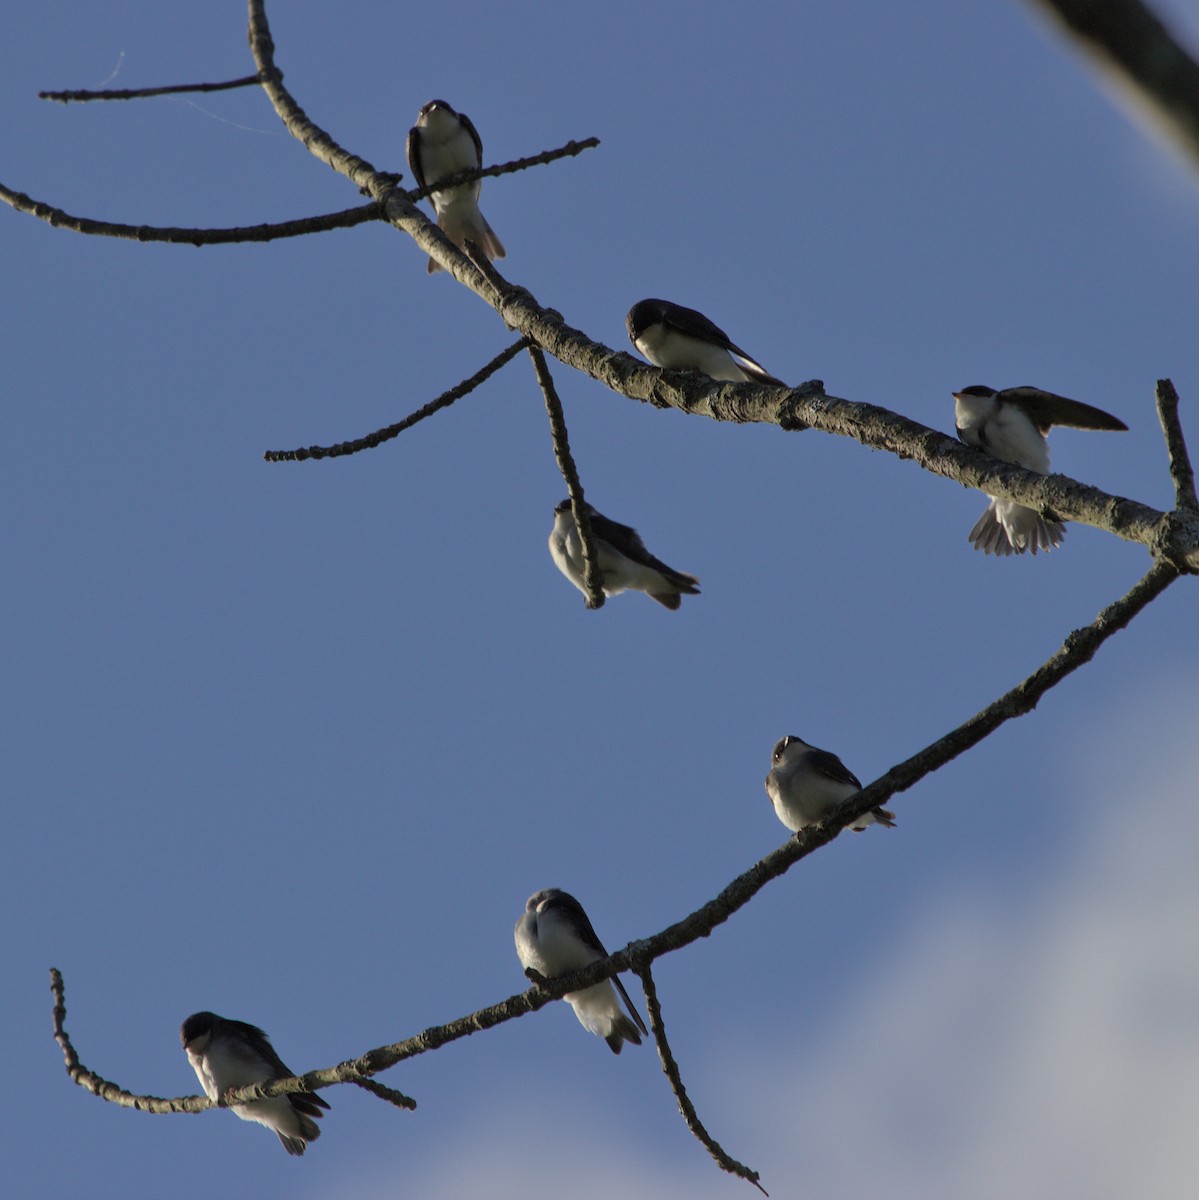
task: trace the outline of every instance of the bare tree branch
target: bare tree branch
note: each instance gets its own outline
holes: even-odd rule
[[[53,91],[40,91],[37,98],[61,103],[137,99],[172,94],[213,92],[255,85],[261,81],[256,73],[239,79],[215,83],[205,83],[185,85],[173,85],[138,89]]]
[[[785,429],[797,429],[800,422],[911,459],[927,470],[1067,520],[1089,524],[1146,545],[1155,555],[1170,557],[1184,570],[1199,571],[1199,512],[1168,514],[1058,475],[1042,476],[992,459],[936,431],[878,407],[829,397],[818,380],[787,390],[753,384],[719,384],[693,372],[658,371],[569,327],[557,311],[540,306],[528,290],[508,283],[490,266],[486,274],[442,234],[395,184],[395,176],[376,172],[368,162],[344,150],[308,118],[283,85],[262,0],[248,0],[251,46],[258,68],[258,78],[284,124],[317,158],[336,169],[382,205],[387,219],[412,237],[420,249],[496,309],[505,322],[534,345],[628,398],[724,421],[774,423]],[[219,241],[263,240],[376,219],[374,206],[295,223],[244,230],[183,230],[117,225],[72,217],[0,185],[0,197],[19,209],[68,228],[142,240],[180,241],[198,245]]]
[[[1199,514],[1191,509],[1170,515],[1058,475],[1041,476],[995,460],[944,435],[878,407],[826,396],[819,380],[786,391],[762,385],[716,383],[695,373],[658,371],[567,326],[559,313],[540,306],[527,290],[508,283],[492,267],[486,274],[439,231],[395,184],[395,176],[378,173],[366,161],[345,151],[307,117],[282,84],[262,0],[249,0],[251,46],[262,84],[284,125],[318,157],[383,204],[387,219],[413,237],[419,247],[496,309],[507,324],[548,353],[628,398],[726,421],[771,423],[793,430],[800,422],[911,459],[927,470],[1064,519],[1089,524],[1145,545],[1157,556],[1167,556],[1188,572],[1199,570]],[[300,223],[232,231],[169,230],[88,222],[42,205],[0,186],[0,196],[16,207],[67,227],[138,239],[191,242],[262,240],[375,219],[373,206]],[[497,298],[497,280],[504,288]]]
[[[637,972],[656,959],[706,937],[752,899],[769,882],[785,873],[797,862],[834,840],[844,827],[977,744],[1006,721],[1033,711],[1042,696],[1093,657],[1103,643],[1125,626],[1180,575],[1178,568],[1167,562],[1158,562],[1126,595],[1103,610],[1091,624],[1069,634],[1059,651],[1021,683],[967,722],[889,771],[833,810],[822,823],[805,828],[734,879],[716,897],[677,922],[575,972],[539,982],[536,986],[441,1026],[433,1026],[401,1042],[379,1047],[333,1067],[230,1091],[219,1106],[364,1080],[401,1062],[537,1010],[570,992],[578,991],[629,969]],[[82,1067],[63,1027],[65,1007],[61,974],[52,968],[55,1036],[63,1050],[68,1073],[76,1083],[108,1101],[150,1112],[195,1112],[219,1105],[200,1097],[169,1099],[131,1094]]]
[[[584,372],[611,390],[629,398],[721,421],[766,423],[797,430],[799,423],[910,459],[926,470],[1065,519],[1089,524],[1145,545],[1156,555],[1170,554],[1184,570],[1199,570],[1199,514],[1177,517],[1056,474],[1044,476],[992,458],[942,433],[881,407],[827,395],[817,379],[786,390],[761,384],[719,383],[695,372],[662,371],[595,341],[567,324],[558,312],[540,305],[528,290],[506,282],[492,263],[487,276],[447,241],[443,264],[454,270],[457,278],[494,306],[508,325],[563,362]],[[494,301],[496,279],[507,289]],[[386,202],[389,216],[394,216],[391,197]]]
[[[804,425],[909,459],[929,472],[1060,517],[1105,530],[1125,540],[1144,544],[1155,556],[1168,558],[1184,571],[1199,572],[1199,512],[1167,513],[1058,474],[1042,475],[996,459],[945,434],[885,408],[828,395],[818,379],[785,390],[761,384],[717,382],[695,372],[663,371],[596,341],[566,324],[560,313],[540,306],[528,290],[505,280],[492,263],[475,262],[443,238],[448,249],[443,264],[450,268],[454,257],[466,266],[457,277],[497,310],[507,324],[565,364],[577,368],[618,394],[653,405],[727,422],[773,424],[789,431]]]
[[[527,340],[522,337],[492,359],[477,372],[398,422],[355,440],[327,447],[317,446],[279,451],[267,450],[263,456],[268,462],[316,460],[347,455],[378,446],[435,413],[447,407],[479,386],[519,353],[527,344]]]
[[[1091,624],[1068,634],[1059,650],[1027,678],[962,725],[885,774],[834,810],[827,819],[843,826],[855,820],[981,742],[1003,723],[1031,712],[1046,693],[1092,658],[1106,640],[1125,626],[1182,574],[1177,567],[1168,561],[1159,561],[1120,599],[1104,608]]]
[[[1139,0],[1029,0],[1056,20],[1109,79],[1113,81],[1195,166],[1199,166],[1199,66],[1150,8]]]
[[[312,122],[283,85],[283,74],[274,63],[274,45],[265,13],[263,0],[248,0],[249,16],[249,41],[261,83],[285,127],[317,158],[348,178],[366,194],[378,200],[389,190],[388,185],[367,161],[344,150],[323,130]]]
[[[302,236],[387,219],[377,201],[339,212],[285,222],[244,227],[214,228],[185,228],[142,225],[136,226],[76,216],[0,184],[0,198],[16,210],[42,219],[53,226],[81,234],[147,242],[180,243],[196,246],[269,241],[280,238]],[[580,153],[599,144],[599,139],[592,138],[581,141],[572,141],[559,148],[486,168],[461,172],[442,181],[403,194],[415,201],[447,186],[486,176],[502,176]],[[391,188],[403,176],[378,173],[378,179]]]
[[[1179,416],[1179,398],[1171,380],[1158,380],[1156,391],[1157,411],[1166,441],[1170,473],[1175,485],[1176,508],[1195,511],[1199,506],[1196,494],[1194,474]]]
[[[601,143],[597,136],[579,140],[572,140],[560,147],[485,168],[473,168],[433,181],[425,186],[407,191],[405,195],[413,202],[429,196],[434,192],[448,189],[474,180],[511,174],[539,165],[543,165],[563,158],[576,156],[586,150],[598,147]]]
[[[402,192],[395,180],[344,149],[310,120],[283,85],[262,0],[249,0],[251,45],[260,82],[285,126],[309,151],[362,189],[374,202],[355,211],[365,220],[384,218],[412,237],[418,247],[494,308],[520,338],[480,371],[392,427],[335,447],[266,452],[269,461],[332,457],[377,445],[465,395],[527,347],[546,403],[556,453],[584,544],[589,607],[603,603],[590,528],[559,399],[545,357],[546,352],[630,399],[723,421],[772,423],[787,431],[808,426],[910,459],[931,472],[1067,519],[1091,524],[1147,546],[1158,561],[1126,595],[1104,609],[1091,624],[1070,634],[1058,652],[1011,691],[841,804],[821,824],[806,828],[735,878],[717,896],[672,925],[568,976],[547,980],[491,1006],[328,1068],[232,1090],[215,1102],[195,1096],[170,1099],[132,1094],[82,1066],[66,1031],[62,974],[53,969],[54,1031],[72,1081],[110,1102],[150,1112],[194,1112],[349,1082],[405,1109],[416,1101],[373,1080],[375,1075],[410,1058],[539,1009],[555,1000],[631,968],[642,979],[658,1052],[687,1125],[722,1167],[761,1187],[757,1173],[728,1157],[699,1122],[668,1044],[650,964],[712,933],[771,881],[838,836],[842,828],[980,742],[1007,721],[1033,710],[1043,695],[1092,658],[1102,645],[1184,572],[1199,572],[1199,508],[1173,386],[1161,380],[1157,398],[1179,507],[1168,514],[1056,475],[1042,476],[989,457],[938,432],[882,408],[827,396],[820,380],[789,389],[749,384],[719,384],[693,373],[658,370],[587,337],[480,256],[459,250],[414,204],[418,197],[448,185],[443,179],[418,192]],[[270,240],[235,236],[236,230],[167,230],[89,222],[0,188],[0,197],[24,211],[80,232],[166,241]],[[458,181],[515,170],[598,144],[591,138],[542,155],[452,177]],[[315,231],[296,222],[261,229],[289,229],[280,237]],[[1056,10],[1078,7],[1063,0],[1041,0]],[[1142,7],[1123,0],[1112,8]]]
[[[274,45],[262,0],[249,0],[249,43],[264,89],[285,126],[315,157],[346,177],[365,194],[379,201],[387,201],[387,218],[412,236],[418,247],[450,273],[486,299],[479,270],[416,206],[409,194],[393,187],[388,178],[374,171],[368,162],[344,149],[325,131],[312,121],[283,84],[283,76],[274,59]],[[581,147],[598,142],[589,138]],[[459,178],[469,178],[471,173],[463,172]]]
[[[364,160],[342,148],[330,135],[310,120],[282,82],[283,77],[274,60],[274,45],[262,0],[249,0],[249,43],[267,95],[284,125],[315,157],[346,177],[366,194],[379,201],[386,201],[388,219],[412,236],[418,247],[461,282],[465,282],[485,299],[481,274],[471,261],[416,206],[405,193],[393,187]]]
[[[120,1106],[154,1114],[177,1113],[195,1113],[271,1096],[310,1090],[298,1076],[271,1081],[268,1092],[260,1092],[265,1085],[253,1085],[247,1088],[232,1089],[216,1101],[197,1095],[174,1098],[166,1098],[130,1093],[82,1065],[66,1029],[65,985],[60,970],[50,968],[51,988],[55,1003],[52,1011],[54,1036],[62,1051],[68,1075],[76,1084],[102,1099]],[[346,1074],[344,1078],[323,1081],[322,1087],[334,1083],[352,1083],[398,1107],[414,1111],[418,1102],[402,1093],[361,1075]]]
[[[153,1113],[180,1112],[195,1113],[217,1105],[205,1097],[194,1096],[172,1099],[130,1093],[82,1065],[65,1028],[66,1009],[64,983],[61,973],[55,968],[50,968],[51,988],[55,1002],[52,1014],[54,1036],[63,1053],[67,1073],[75,1083],[102,1099],[120,1106]]]
[[[605,598],[591,524],[584,497],[583,489],[570,451],[567,427],[561,403],[543,354],[539,348],[530,347],[529,352],[545,402],[550,422],[553,447],[556,460],[567,486],[572,515],[580,534],[584,569],[584,581],[587,591],[586,606],[593,610],[603,606]]]
[[[18,211],[32,215],[54,226],[82,234],[138,241],[189,244],[195,246],[268,241],[350,227],[384,219],[383,212],[376,202],[339,212],[285,222],[245,227],[219,228],[186,228],[128,225],[75,216],[0,184],[0,198]]]
[[[682,1081],[680,1071],[668,1045],[660,1004],[653,979],[649,961],[635,969],[643,985],[651,1028],[661,1063],[677,1102],[679,1110],[688,1128],[722,1169],[750,1182],[764,1195],[769,1195],[760,1182],[760,1174],[729,1156],[711,1136],[701,1122]]]

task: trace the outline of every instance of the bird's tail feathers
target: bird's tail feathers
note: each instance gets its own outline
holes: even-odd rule
[[[896,824],[894,813],[879,806],[871,810],[851,826],[853,832],[863,832],[871,825],[876,823],[892,829]]]
[[[309,1118],[301,1117],[302,1136],[290,1136],[276,1130],[280,1141],[289,1155],[296,1156],[303,1156],[308,1142],[316,1140],[320,1133],[319,1127]]]
[[[329,1109],[330,1105],[325,1099],[315,1092],[289,1093],[288,1098],[294,1110],[309,1117],[321,1117],[324,1111]],[[314,1125],[313,1127],[319,1134],[319,1128]]]
[[[641,1035],[638,1029],[628,1017],[622,1013],[614,1018],[611,1030],[605,1039],[613,1053],[619,1055],[625,1040],[637,1045],[641,1045]]]
[[[474,241],[489,260],[506,258],[506,250],[489,224],[478,209],[465,221],[458,221],[457,216],[439,212],[438,225],[450,240],[464,250],[466,240]],[[443,269],[431,257],[427,266],[427,273],[432,274]]]
[[[1066,534],[1063,522],[1043,518],[1035,510],[1013,504],[1001,514],[994,501],[978,520],[968,536],[973,547],[989,555],[1005,556],[1051,550],[1061,544]]]
[[[650,597],[668,609],[673,611],[679,609],[681,602],[681,598],[680,593],[672,591],[664,593],[647,593]]]
[[[769,373],[755,361],[741,354],[737,354],[737,364],[750,381],[785,388],[789,386],[785,382]]]
[[[647,593],[651,598],[671,610],[677,610],[680,606],[682,595],[700,595],[699,579],[689,574],[676,571],[659,563],[659,570],[673,587],[668,591],[652,591]]]
[[[489,260],[502,259],[506,257],[506,250],[489,224],[480,214],[481,226],[481,239],[476,239]]]
[[[654,568],[670,585],[669,589],[660,589],[656,592],[645,592],[649,599],[658,601],[660,605],[673,610],[679,606],[682,596],[696,596],[700,594],[700,581],[693,575],[689,575],[684,571],[677,571],[657,558],[651,558]]]

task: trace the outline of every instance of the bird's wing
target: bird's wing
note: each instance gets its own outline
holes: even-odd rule
[[[418,186],[422,188],[427,187],[421,160],[421,142],[418,127],[413,126],[409,131],[406,143],[406,154],[408,162]]]
[[[673,582],[689,586],[697,585],[699,581],[696,577],[674,569],[648,551],[636,529],[615,522],[592,510],[590,515],[593,534],[630,560],[657,571]]]
[[[640,536],[634,528],[615,522],[593,509],[589,514],[592,531],[595,537],[602,540],[627,557],[644,563],[648,553]]]
[[[827,751],[812,749],[806,756],[809,765],[833,781],[850,785],[860,790],[862,785],[858,779],[843,763],[837,755]]]
[[[1126,431],[1128,427],[1122,420],[1096,407],[1031,386],[1021,386],[1004,390],[998,394],[1000,400],[1014,404],[1023,410],[1043,434],[1053,425],[1093,430]]]
[[[559,893],[547,901],[543,909],[554,909],[569,914],[571,927],[582,943],[602,957],[607,957],[607,952],[594,930],[585,911],[575,898],[566,893]]]
[[[649,1031],[639,1013],[633,1004],[624,986],[618,976],[613,976],[612,980],[619,992],[630,1015],[643,1034],[647,1036]]]
[[[679,305],[672,304],[663,309],[661,316],[663,323],[683,333],[715,344],[727,349],[733,349],[729,336],[706,316],[696,310]]]
[[[459,112],[458,114],[459,120],[462,126],[469,134],[475,144],[479,167],[483,167],[483,153],[481,139],[474,124],[466,114]]]

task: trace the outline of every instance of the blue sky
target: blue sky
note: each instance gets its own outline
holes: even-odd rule
[[[673,615],[633,594],[588,613],[544,546],[562,487],[531,370],[521,359],[460,404],[374,452],[334,462],[266,465],[262,450],[345,440],[397,420],[485,362],[511,340],[493,313],[384,226],[268,245],[196,249],[82,238],[3,211],[2,380],[5,732],[3,1051],[8,1065],[7,1177],[21,1197],[231,1195],[508,1197],[536,1188],[582,1196],[748,1196],[686,1133],[649,1046],[614,1057],[560,1004],[384,1075],[421,1105],[407,1114],[340,1087],[320,1140],[302,1161],[229,1113],[152,1117],[108,1106],[69,1084],[50,1036],[49,966],[65,971],[70,1028],[85,1063],[134,1091],[192,1095],[197,1086],[176,1039],[182,1017],[203,1007],[263,1025],[294,1070],[326,1066],[505,997],[523,986],[510,932],[528,894],[549,885],[573,891],[613,948],[678,920],[784,838],[761,786],[774,740],[788,732],[835,751],[866,781],[968,717],[1025,675],[1148,569],[1146,551],[1078,526],[1052,556],[996,562],[965,541],[986,499],[850,441],[659,413],[557,370],[587,497],[704,586]],[[703,310],[774,373],[952,430],[952,389],[1036,383],[1120,414],[1129,434],[1054,433],[1058,470],[1161,508],[1172,503],[1152,385],[1173,377],[1193,444],[1199,441],[1199,184],[1102,91],[1088,68],[1021,3],[800,4],[758,20],[731,6],[467,4],[452,26],[436,8],[361,2],[272,6],[280,67],[311,118],[380,169],[404,170],[403,139],[422,102],[440,96],[474,117],[491,162],[598,135],[598,151],[484,185],[482,208],[510,251],[502,269],[595,338],[626,348],[623,315],[637,298],[660,295]],[[1189,1196],[1197,1165],[1188,1123],[1199,1096],[1199,970],[1193,940],[1197,676],[1194,587],[1184,580],[1028,716],[895,802],[899,828],[846,838],[797,867],[712,936],[656,967],[669,1032],[699,1113],[730,1152],[759,1169],[771,1196]],[[37,101],[39,88],[154,85],[249,74],[239,0],[194,6],[49,0],[8,19],[0,47],[0,180],[81,216],[170,225],[246,225],[350,207],[361,197],[284,133],[260,93],[64,107]]]

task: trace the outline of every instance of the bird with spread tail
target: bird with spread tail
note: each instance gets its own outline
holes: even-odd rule
[[[975,384],[952,394],[955,402],[955,424],[960,440],[999,459],[1047,475],[1050,463],[1047,434],[1054,424],[1088,430],[1127,431],[1126,423],[1101,409],[1028,385],[1000,390]],[[1062,521],[1045,518],[1035,510],[1006,498],[994,497],[968,536],[975,549],[999,556],[1047,551],[1060,545],[1066,532]]]

